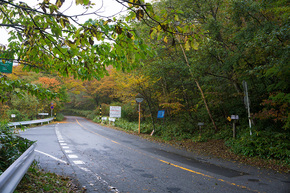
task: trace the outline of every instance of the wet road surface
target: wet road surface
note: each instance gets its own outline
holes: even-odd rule
[[[21,133],[22,136],[31,140],[37,140],[36,155],[36,159],[43,169],[63,175],[70,176],[78,180],[81,185],[86,187],[87,192],[156,192],[160,193],[165,192],[183,192],[187,193],[194,192],[273,192],[289,193],[289,182],[289,175],[285,174],[277,174],[273,172],[218,159],[198,155],[163,144],[150,142],[135,135],[132,135],[100,125],[79,117],[67,117],[66,122],[42,126],[29,129]]]

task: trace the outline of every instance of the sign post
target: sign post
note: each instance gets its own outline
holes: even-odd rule
[[[113,126],[116,119],[117,118],[121,118],[121,106],[110,106],[110,110],[109,121],[109,125],[112,121],[113,122]]]
[[[138,104],[139,102],[139,121],[138,130],[138,134],[140,134],[140,129],[141,115],[141,103],[144,99],[142,95],[139,93],[138,95],[137,93],[136,99],[135,99]]]
[[[114,118],[121,118],[121,106],[110,106],[110,113],[109,117]]]
[[[13,120],[15,120],[13,119],[17,116],[15,114],[11,114],[12,121]]]
[[[198,124],[200,132],[200,136],[201,136],[202,128],[203,125],[204,127],[204,122],[198,122]]]
[[[51,117],[53,117],[53,111],[54,107],[52,102],[50,107],[51,109]]]
[[[165,118],[164,120],[165,116],[165,110],[159,110],[157,114],[157,119],[163,119],[163,126],[165,126]],[[154,127],[150,135],[152,136],[154,134],[155,130],[155,129]]]
[[[237,119],[238,121],[239,117],[238,115],[231,115],[231,119],[234,120],[233,123],[233,137],[235,140],[236,136],[236,124],[235,126]]]

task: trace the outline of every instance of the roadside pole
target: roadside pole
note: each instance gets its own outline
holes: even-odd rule
[[[138,130],[138,134],[140,134],[140,129],[141,115],[141,103],[144,99],[142,95],[139,93],[138,93],[135,99],[136,101],[139,105],[139,119]]]
[[[51,107],[50,105],[51,111],[51,117],[53,117],[53,112],[54,106],[52,102],[51,103]]]
[[[252,135],[251,126],[251,122],[250,107],[250,102],[248,93],[248,89],[247,82],[245,81],[243,81],[244,95],[245,95],[244,98],[244,103],[246,107],[248,114],[248,118],[250,131],[250,135]]]

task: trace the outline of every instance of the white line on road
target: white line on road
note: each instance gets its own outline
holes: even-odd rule
[[[74,154],[68,154],[68,157],[71,158],[78,158],[78,156]]]
[[[62,160],[51,155],[38,150],[34,150],[37,152],[52,158],[53,159],[63,163],[68,164],[66,161]]]
[[[97,179],[100,182],[104,185],[108,187],[111,191],[112,192],[119,193],[118,189],[114,187],[109,185],[109,183],[104,180],[97,174],[93,172],[89,169],[85,167],[80,166],[85,164],[86,163],[80,160],[77,160],[73,161],[72,159],[72,161],[75,165],[76,166],[82,170],[86,172],[94,175]],[[56,134],[59,142],[62,147],[69,158],[78,158],[78,156],[73,154],[68,155],[70,154],[67,153],[72,153],[72,151],[70,150],[64,150],[70,148],[67,146],[63,146],[65,145],[61,143],[65,143],[65,142],[57,126],[56,125],[55,130]],[[91,183],[90,185],[92,185]]]
[[[73,163],[78,165],[82,164],[86,164],[84,162],[80,160],[75,160],[77,161],[73,161]]]
[[[60,145],[66,146],[68,144],[66,143],[61,143],[60,141]]]

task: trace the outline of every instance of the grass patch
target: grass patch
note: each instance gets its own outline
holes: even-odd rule
[[[29,193],[50,192],[55,192],[76,193],[80,193],[85,192],[85,190],[80,188],[75,184],[71,178],[63,176],[58,175],[54,173],[46,172],[40,169],[35,162],[34,162],[27,172],[24,176],[14,192],[15,193]]]

